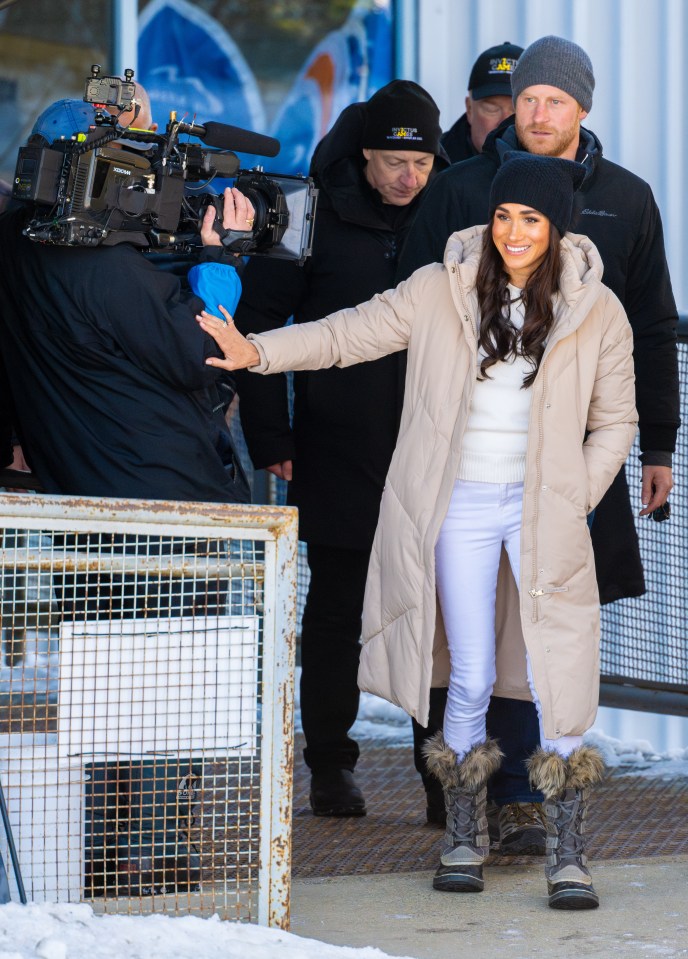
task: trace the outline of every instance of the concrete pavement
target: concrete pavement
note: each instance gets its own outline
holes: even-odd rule
[[[292,886],[292,933],[334,944],[360,947],[375,946],[389,955],[427,959],[573,959],[639,959],[643,957],[688,957],[688,855],[590,863],[601,902],[599,910],[568,912],[548,909],[541,864],[487,866],[485,892],[477,894],[436,893],[431,886],[431,871],[294,880]]]

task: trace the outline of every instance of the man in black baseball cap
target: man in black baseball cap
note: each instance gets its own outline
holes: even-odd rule
[[[491,47],[479,55],[471,70],[465,102],[466,111],[442,137],[441,142],[453,163],[472,157],[481,152],[486,136],[513,112],[511,85],[511,75],[524,48],[507,42]]]

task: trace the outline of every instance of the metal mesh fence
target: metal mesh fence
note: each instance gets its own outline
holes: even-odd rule
[[[59,501],[59,515],[50,515],[50,497],[0,496],[0,527],[2,652],[0,670],[0,772],[27,896],[35,901],[91,901],[97,910],[190,912],[284,924],[288,913],[291,734],[288,721],[292,706],[295,555],[295,516],[292,510],[220,507],[188,509],[189,504],[117,504],[112,501]]]
[[[674,687],[688,694],[688,630],[686,612],[688,605],[688,493],[686,487],[688,472],[688,444],[685,428],[679,431],[673,466],[675,486],[670,498],[672,511],[669,521],[657,523],[648,518],[638,518],[637,523],[647,588],[646,594],[638,598],[619,601],[603,607],[601,661],[603,675],[610,677],[626,677],[644,684],[662,687]],[[686,396],[688,385],[688,337],[682,336],[679,342],[679,372],[681,384],[681,405],[684,423],[688,417],[688,400]],[[636,443],[627,467],[632,504],[640,504],[641,467]]]

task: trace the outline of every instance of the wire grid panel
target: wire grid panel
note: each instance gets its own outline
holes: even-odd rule
[[[0,526],[2,654],[0,672],[0,773],[25,890],[33,901],[90,901],[96,910],[112,912],[172,911],[287,925],[289,904],[296,543],[295,510],[281,508],[154,503],[0,495]],[[11,874],[6,835],[2,854]]]
[[[301,628],[310,582],[310,571],[308,563],[308,551],[306,542],[299,540],[297,558],[297,592],[296,625],[297,637],[301,637]],[[278,479],[271,474],[268,478],[268,501],[274,505],[286,505],[288,485],[285,481]]]
[[[636,518],[646,582],[646,593],[641,597],[617,601],[602,608],[601,668],[604,676],[623,677],[683,692],[688,688],[688,622],[686,615],[688,604],[688,490],[685,483],[688,472],[688,440],[684,429],[679,431],[673,467],[676,485],[670,497],[672,513],[668,521],[656,523],[648,517]],[[638,457],[639,450],[637,441],[626,466],[632,503],[637,507],[641,500],[641,467]],[[688,343],[682,341],[678,348],[682,419],[686,421],[688,372]]]

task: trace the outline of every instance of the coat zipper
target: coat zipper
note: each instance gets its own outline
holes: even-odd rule
[[[538,589],[534,588],[529,590],[529,595],[535,599],[540,597],[546,594],[559,593],[568,591],[568,587],[543,587]]]
[[[475,340],[477,336],[475,328],[471,326],[471,321],[470,314],[465,299],[463,286],[460,281],[459,274],[455,266],[451,266],[451,272],[455,275],[457,288],[464,313],[463,319],[473,330]]]
[[[537,523],[539,512],[539,499],[541,492],[541,454],[543,439],[543,426],[542,421],[546,392],[546,368],[544,358],[540,368],[542,375],[542,389],[538,415],[538,444],[536,452],[536,487],[537,493],[534,503],[534,514],[532,524],[532,586],[529,592],[532,598],[532,606],[531,621],[534,623],[538,622],[538,597],[544,594],[544,590],[537,588]]]

